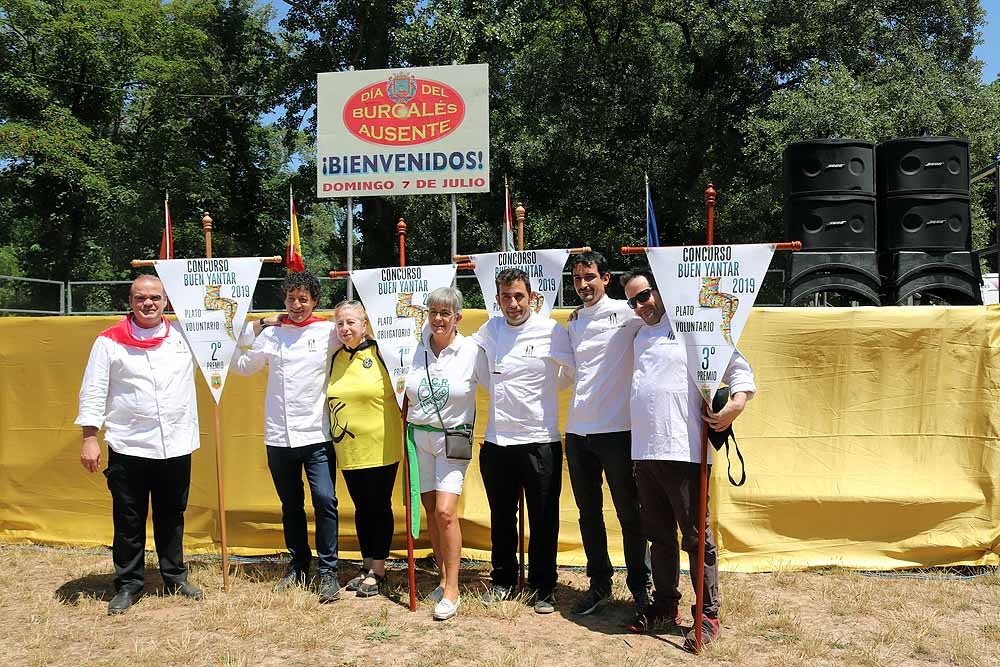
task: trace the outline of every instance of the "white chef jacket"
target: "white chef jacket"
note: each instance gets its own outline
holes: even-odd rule
[[[568,324],[568,332],[573,349],[576,369],[574,392],[570,401],[566,427],[567,433],[582,435],[630,431],[630,415],[629,398],[633,367],[633,340],[643,322],[624,301],[604,296],[596,304],[577,310],[577,318]]]
[[[574,370],[572,350],[567,331],[554,320],[532,312],[527,320],[518,327],[510,326],[503,317],[493,317],[481,326],[473,338],[484,351],[482,377],[488,374],[491,399],[485,440],[501,446],[553,442],[561,440],[558,428],[558,390],[572,383]]]
[[[301,447],[330,441],[330,419],[326,399],[326,393],[333,353],[340,345],[333,322],[321,321],[302,326],[286,325],[266,327],[254,340],[252,322],[247,322],[239,341],[240,348],[234,360],[233,369],[238,375],[251,375],[267,365],[268,375],[265,399],[265,417],[264,440],[268,447]]]
[[[189,454],[200,447],[200,438],[192,354],[179,328],[171,326],[168,333],[164,323],[153,329],[144,329],[130,322],[133,335],[142,339],[168,335],[157,347],[146,349],[123,345],[105,336],[99,336],[93,344],[80,391],[78,416],[74,423],[80,426],[105,427],[104,439],[109,448],[120,454],[151,459],[167,459]]]
[[[632,460],[669,460],[700,463],[701,433],[702,425],[701,412],[703,399],[697,386],[690,377],[684,345],[675,336],[668,319],[665,315],[657,325],[641,327],[634,340],[634,371],[631,392]],[[748,392],[750,399],[756,390],[752,370],[746,359],[736,349],[721,382],[730,386],[731,393]],[[709,446],[709,464],[712,450]]]

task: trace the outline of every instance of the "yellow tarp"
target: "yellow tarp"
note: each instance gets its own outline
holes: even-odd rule
[[[998,562],[1000,455],[1000,306],[951,308],[755,309],[739,345],[755,369],[759,392],[735,427],[748,467],[748,481],[743,488],[729,487],[722,464],[713,471],[711,507],[724,569],[746,571],[824,566],[879,568]],[[79,464],[80,429],[74,425],[78,391],[88,352],[96,334],[118,318],[110,317],[0,318],[0,541],[82,545],[108,545],[112,539],[111,502],[103,475],[86,473]],[[247,378],[229,376],[221,406],[228,540],[235,553],[271,553],[283,550],[279,504],[268,473],[262,435],[265,374]],[[202,448],[196,452],[184,547],[191,552],[214,552],[219,542],[212,400],[198,376]],[[490,518],[476,459],[472,461],[460,508],[466,556],[488,559]],[[584,564],[575,503],[564,473],[559,552],[560,564]],[[341,549],[345,556],[356,556],[352,505],[340,478]],[[605,512],[615,564],[622,564],[617,518],[606,494]],[[395,553],[405,549],[402,500],[397,503]],[[470,333],[484,321],[484,311],[467,311],[460,329]],[[480,417],[486,414],[485,395],[481,395]]]

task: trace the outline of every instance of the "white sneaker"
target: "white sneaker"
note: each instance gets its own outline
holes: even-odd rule
[[[433,618],[436,620],[448,620],[456,615],[460,604],[460,597],[454,603],[446,598],[442,598],[435,607],[433,613]]]
[[[427,599],[435,603],[439,603],[443,599],[444,593],[443,587],[439,585],[429,594],[428,593]]]

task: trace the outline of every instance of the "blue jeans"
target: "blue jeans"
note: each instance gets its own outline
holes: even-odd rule
[[[335,490],[336,457],[331,441],[297,448],[275,447],[267,446],[268,467],[282,506],[282,521],[286,546],[291,554],[291,567],[308,574],[311,557],[309,544],[302,473],[304,467],[310,489],[316,524],[316,548],[318,561],[317,574],[337,573],[338,567],[338,503]]]

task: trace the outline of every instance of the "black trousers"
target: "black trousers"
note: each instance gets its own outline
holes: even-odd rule
[[[557,442],[527,444],[502,447],[486,441],[480,451],[481,473],[491,512],[492,568],[491,577],[494,585],[513,588],[517,581],[517,553],[518,541],[517,514],[520,489],[524,488],[530,537],[528,544],[529,573],[528,585],[545,596],[553,591],[557,579],[556,560],[559,524],[559,500],[562,478],[562,444]]]
[[[191,470],[191,454],[167,459],[151,459],[120,454],[109,448],[108,465],[104,472],[113,501],[114,538],[112,551],[115,570],[115,590],[125,589],[137,594],[144,586],[146,523],[151,498],[154,538],[161,575],[167,586],[179,585],[187,579],[187,569],[183,561],[184,512],[188,501]]]
[[[591,588],[610,593],[613,571],[608,551],[608,540],[604,517],[604,501],[603,482],[605,477],[621,528],[624,558],[627,570],[627,584],[638,606],[647,607],[652,586],[651,576],[650,551],[641,524],[638,495],[631,456],[631,433],[627,431],[582,436],[571,433],[566,433],[566,456],[572,489],[580,515],[579,522],[582,541],[587,559],[587,571]]]
[[[342,470],[344,478],[355,509],[355,525],[362,557],[383,560],[388,557],[394,530],[394,521],[391,503],[392,493],[399,464],[395,463],[386,466],[348,470]]]
[[[667,612],[676,609],[681,598],[679,589],[680,549],[687,553],[690,565],[690,575],[693,588],[703,587],[704,615],[713,618],[718,617],[719,605],[717,551],[708,516],[699,518],[700,464],[676,461],[637,460],[634,467],[640,503],[642,524],[651,545],[652,574],[654,585],[654,604]],[[703,582],[697,582],[696,571],[699,525],[703,521],[706,526],[705,567]],[[682,534],[679,548],[677,537],[678,526]]]

